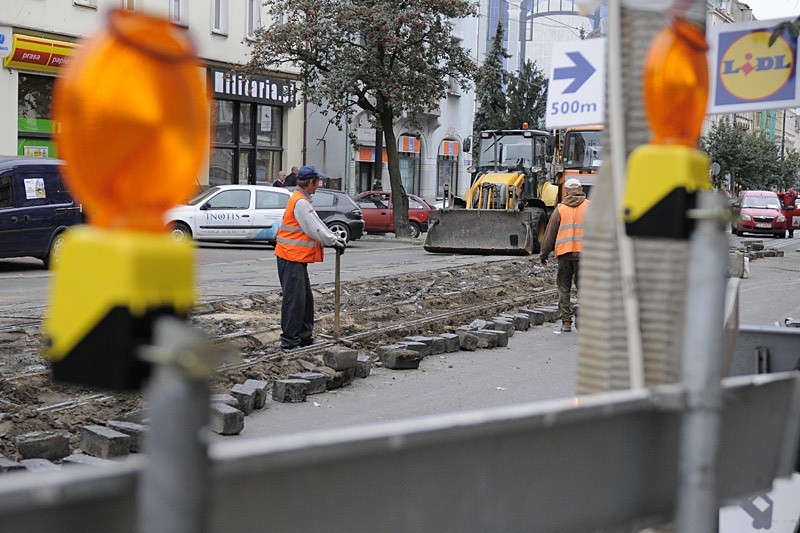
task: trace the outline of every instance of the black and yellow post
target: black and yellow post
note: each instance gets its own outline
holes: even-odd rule
[[[139,388],[150,368],[138,355],[141,347],[152,342],[154,321],[165,315],[186,317],[195,300],[193,247],[172,241],[163,225],[163,213],[172,206],[185,201],[195,192],[198,175],[209,146],[208,98],[201,66],[186,32],[165,20],[119,9],[110,13],[106,27],[88,41],[57,83],[54,94],[54,117],[60,126],[56,136],[60,156],[65,160],[65,181],[88,213],[89,224],[69,231],[52,282],[49,308],[43,326],[47,341],[46,358],[51,362],[55,378],[64,382],[122,390]]]
[[[707,101],[708,77],[705,36],[699,26],[678,17],[673,23],[655,38],[645,59],[643,85],[646,114],[652,135],[651,143],[636,148],[628,158],[625,195],[623,199],[622,214],[628,235],[633,236],[688,239],[693,227],[693,220],[686,214],[695,207],[698,191],[711,189],[708,171],[710,160],[697,146]]]

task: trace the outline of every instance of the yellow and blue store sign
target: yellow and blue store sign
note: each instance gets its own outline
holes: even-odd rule
[[[725,113],[799,106],[797,71],[798,41],[785,32],[770,46],[769,41],[777,21],[772,20],[721,25],[709,28],[708,37],[710,48],[709,64],[711,71],[711,92],[709,102],[709,113]]]

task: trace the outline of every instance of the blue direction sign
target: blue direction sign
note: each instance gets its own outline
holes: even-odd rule
[[[555,43],[553,46],[546,116],[546,126],[550,128],[602,124],[605,117],[605,39],[597,38],[573,42]]]
[[[570,67],[556,68],[553,73],[553,79],[557,80],[568,79],[574,80],[563,90],[563,94],[571,93],[575,93],[591,76],[597,70],[586,59],[580,52],[566,52],[567,57],[573,61],[574,66]]]

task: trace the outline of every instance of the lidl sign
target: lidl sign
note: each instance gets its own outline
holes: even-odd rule
[[[775,26],[781,20],[772,20],[720,25],[712,27],[707,31],[710,48],[709,64],[710,71],[709,113],[724,113],[793,107],[800,107],[800,95],[798,91],[797,66],[798,41],[785,32],[770,46],[769,41]]]

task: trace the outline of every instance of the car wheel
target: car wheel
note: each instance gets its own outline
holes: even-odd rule
[[[184,223],[180,222],[176,222],[171,225],[170,234],[173,241],[178,242],[186,242],[192,239],[192,233],[190,228]]]
[[[346,224],[339,222],[334,222],[329,225],[330,231],[339,238],[341,238],[348,242],[350,241],[350,233],[349,229]]]
[[[421,234],[421,229],[418,223],[417,223],[413,221],[409,221],[409,229],[410,237],[413,238],[418,238]]]
[[[785,231],[783,232],[774,234],[775,238],[784,238],[785,236]]]
[[[51,269],[58,264],[65,240],[65,232],[63,231],[53,236],[48,252],[43,259],[43,261],[45,268]]]

